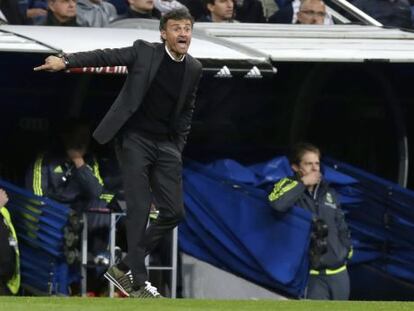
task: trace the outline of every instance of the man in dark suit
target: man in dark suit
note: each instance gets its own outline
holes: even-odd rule
[[[181,156],[190,128],[197,88],[202,68],[201,64],[187,53],[191,40],[193,23],[193,19],[187,10],[180,9],[167,13],[160,19],[160,30],[163,43],[151,43],[141,40],[135,41],[132,47],[100,50],[70,54],[62,57],[50,56],[46,58],[45,63],[33,70],[59,71],[66,68],[81,67],[94,67],[126,65],[129,73],[119,95],[93,134],[94,138],[100,143],[106,143],[112,139],[116,138],[117,154],[122,169],[127,209],[127,232],[128,254],[120,264],[109,268],[105,276],[127,296],[145,298],[160,297],[158,290],[148,282],[144,258],[156,245],[163,235],[175,227],[184,216],[181,175],[182,171],[182,161]],[[160,212],[158,218],[146,229],[151,200],[154,200]]]

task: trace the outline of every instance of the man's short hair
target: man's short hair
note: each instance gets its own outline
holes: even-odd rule
[[[312,152],[318,154],[319,158],[321,158],[321,153],[319,148],[312,144],[307,142],[300,142],[293,145],[290,151],[289,157],[289,161],[291,165],[294,164],[299,165],[305,153],[310,152]]]
[[[160,25],[159,27],[160,31],[165,29],[168,20],[190,20],[191,22],[192,27],[194,23],[194,19],[193,17],[188,10],[189,9],[181,8],[180,9],[172,10],[163,15],[160,20]]]

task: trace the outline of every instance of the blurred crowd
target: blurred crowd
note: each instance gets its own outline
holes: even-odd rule
[[[329,25],[335,23],[329,13],[323,0],[0,0],[0,24],[64,26],[105,27],[111,23],[120,20],[130,18],[159,19],[161,15],[175,8],[186,7],[198,22],[266,23],[303,24],[322,24]],[[414,0],[348,0],[355,6],[377,20],[385,26],[409,29],[413,26],[412,12],[414,12]]]

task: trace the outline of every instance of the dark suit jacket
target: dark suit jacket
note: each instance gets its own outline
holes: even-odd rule
[[[77,67],[127,66],[128,70],[128,75],[124,84],[119,94],[109,110],[99,124],[93,134],[94,138],[101,144],[106,143],[112,139],[142,103],[147,91],[151,84],[160,65],[165,53],[165,46],[161,43],[151,43],[141,40],[136,40],[132,47],[113,49],[98,50],[76,53],[67,55],[70,68]],[[182,150],[186,141],[187,136],[190,130],[192,116],[194,108],[196,93],[199,80],[201,76],[202,67],[200,62],[187,54],[184,61],[186,61],[183,82],[178,102],[171,121],[170,127],[173,135],[180,150]]]
[[[291,3],[288,3],[277,11],[271,16],[269,17],[268,22],[269,23],[292,24],[293,16],[293,8]]]

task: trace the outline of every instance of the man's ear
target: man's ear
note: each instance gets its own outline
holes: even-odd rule
[[[164,40],[166,40],[167,35],[166,37],[166,31],[165,30],[161,30],[161,38]]]
[[[297,173],[299,172],[299,168],[297,164],[292,164],[291,167],[294,172]]]
[[[214,10],[214,5],[210,3],[208,3],[207,6],[208,11],[211,12]]]

